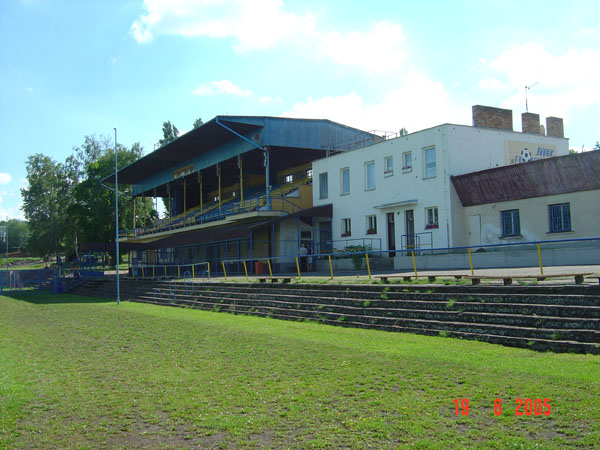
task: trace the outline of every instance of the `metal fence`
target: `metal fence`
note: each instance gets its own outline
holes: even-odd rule
[[[51,293],[59,293],[61,290],[61,284],[56,269],[31,269],[29,270],[8,270],[0,271],[0,293],[7,291],[21,291],[26,290],[45,291]]]

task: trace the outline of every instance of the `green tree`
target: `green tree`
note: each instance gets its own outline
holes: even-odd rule
[[[594,150],[600,150],[600,142],[597,141],[593,149]]]
[[[9,251],[13,251],[22,250],[26,248],[29,233],[28,222],[17,219],[10,219],[7,221],[0,221],[0,226],[7,226]],[[6,248],[6,242],[4,239],[0,239],[0,255],[3,255]]]
[[[194,122],[193,125],[194,130],[204,124],[201,118],[197,118]]]
[[[162,130],[163,132],[163,138],[158,141],[161,147],[175,140],[179,135],[179,130],[169,121],[163,122]]]
[[[399,136],[404,136],[408,134],[408,132],[406,128],[402,127],[399,131]]]
[[[32,252],[41,256],[47,256],[53,252],[57,257],[62,248],[62,241],[70,227],[66,213],[71,201],[72,185],[72,178],[67,167],[40,153],[29,156],[26,164],[28,187],[21,189],[21,193],[23,200],[23,212],[29,223],[29,228],[31,232],[28,248]]]

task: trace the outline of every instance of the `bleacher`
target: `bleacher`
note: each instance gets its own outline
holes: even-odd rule
[[[261,187],[255,187],[245,190],[243,203],[238,197],[232,197],[219,203],[219,201],[214,201],[207,204],[200,209],[200,204],[172,218],[160,219],[152,226],[135,230],[137,236],[152,234],[225,219],[226,217],[258,210],[267,206],[267,199],[264,186]],[[272,205],[274,211],[292,212],[288,209],[294,209],[295,205],[285,199],[285,196],[298,189],[300,185],[310,183],[310,178],[300,178],[291,183],[284,183],[274,187],[271,191]]]

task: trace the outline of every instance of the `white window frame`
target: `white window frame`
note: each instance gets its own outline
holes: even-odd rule
[[[351,236],[351,218],[342,218],[341,221],[341,237],[347,237]]]
[[[423,148],[423,179],[435,178],[437,175],[437,163],[436,146],[431,146],[429,147]],[[428,162],[428,155],[430,155],[433,154],[433,162]]]
[[[393,156],[386,156],[388,157],[384,157],[384,175],[385,177],[392,176],[394,171],[393,166]],[[389,165],[388,162],[392,162]]]
[[[377,234],[377,216],[375,215],[367,215],[366,218],[366,232],[365,234]],[[369,230],[374,230],[374,232],[370,233],[369,232]]]
[[[517,237],[521,236],[520,225],[520,213],[519,209],[513,209],[507,210],[500,211],[501,221],[501,237]],[[510,227],[509,233],[505,233],[507,227],[506,224]]]
[[[402,153],[402,169],[403,173],[412,171],[412,167],[413,163],[412,158],[412,151],[407,151]]]
[[[328,197],[328,172],[324,172],[319,174],[319,199],[327,199]],[[323,180],[325,180],[325,183],[323,183]]]
[[[439,229],[439,211],[437,206],[434,206],[425,208],[425,229]]]
[[[285,175],[284,179],[284,183],[286,184],[293,183],[293,174],[287,174],[289,175]]]
[[[365,172],[365,191],[371,190],[375,190],[376,186],[375,171],[375,161],[369,161],[364,164]],[[369,167],[372,166],[371,174],[371,178],[370,180],[369,173]],[[372,185],[369,185],[369,181],[372,181]]]
[[[346,195],[350,194],[350,170],[349,166],[344,168],[340,169],[340,195]],[[348,181],[347,192],[344,188],[344,174],[347,173],[347,177]]]

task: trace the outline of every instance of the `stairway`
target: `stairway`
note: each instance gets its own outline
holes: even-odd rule
[[[465,286],[381,285],[273,284],[212,282],[207,283],[161,280],[140,280],[124,279],[121,284],[121,299],[161,305],[188,307],[206,310],[253,315],[288,320],[309,320],[332,325],[375,329],[470,339],[538,350],[600,354],[600,290],[597,286],[565,287],[527,286]],[[71,292],[75,294],[109,298],[115,298],[115,282],[94,280],[75,287]]]

